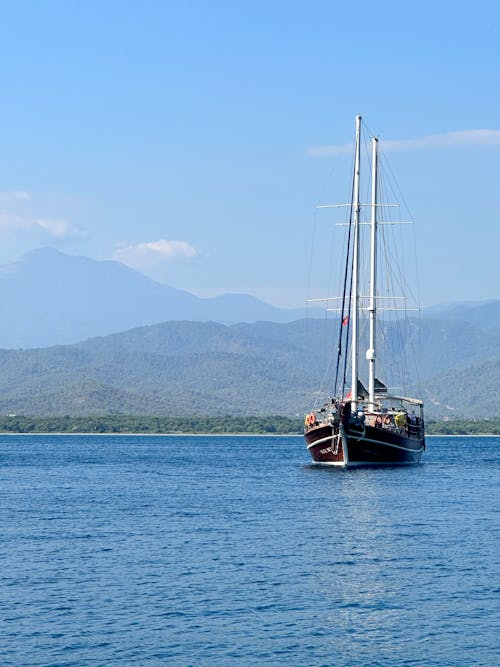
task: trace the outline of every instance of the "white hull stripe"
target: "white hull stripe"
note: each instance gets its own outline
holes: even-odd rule
[[[336,435],[332,435],[325,437],[318,440],[312,443],[307,445],[308,450],[313,447],[317,445],[323,444],[330,441],[333,441],[334,438],[339,437]]]
[[[358,442],[363,441],[373,443],[379,445],[390,447],[414,453],[419,453],[423,452],[424,448],[414,449],[395,444],[364,437],[356,437],[349,434],[347,437]],[[333,440],[337,435],[331,435],[324,438],[322,438],[312,443],[307,445],[308,450],[316,446]]]
[[[391,447],[402,450],[414,453],[419,453],[423,452],[423,447],[418,448],[420,449],[415,449],[395,444],[368,438],[362,437],[357,438],[352,436],[347,436],[359,442],[359,441],[363,441],[385,446]]]

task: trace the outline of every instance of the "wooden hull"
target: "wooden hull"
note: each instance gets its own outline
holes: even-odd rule
[[[423,432],[409,437],[406,433],[370,426],[350,426],[345,429],[340,425],[320,424],[309,429],[304,436],[313,461],[318,464],[350,468],[355,467],[378,466],[405,466],[418,464],[425,447],[425,442]]]

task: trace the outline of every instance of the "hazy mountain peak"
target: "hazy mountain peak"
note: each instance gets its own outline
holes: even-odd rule
[[[38,347],[76,342],[91,337],[111,334],[137,327],[171,320],[214,321],[229,324],[262,320],[288,321],[302,317],[301,311],[279,309],[252,296],[244,294],[230,294],[203,300],[189,292],[159,283],[120,262],[112,260],[97,260],[79,255],[69,255],[53,247],[43,247],[28,252],[17,260],[0,268],[0,337],[0,347]]]

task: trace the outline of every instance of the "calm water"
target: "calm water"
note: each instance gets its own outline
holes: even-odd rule
[[[417,468],[345,471],[310,467],[301,438],[214,437],[0,436],[1,541],[0,546],[0,664],[29,666],[168,665],[290,665],[295,666],[500,665],[498,644],[499,608],[499,542],[498,497],[500,458],[500,438],[429,438],[424,464]]]

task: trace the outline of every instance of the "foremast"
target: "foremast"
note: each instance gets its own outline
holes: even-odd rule
[[[359,310],[359,257],[360,235],[360,161],[361,123],[362,117],[358,114],[356,121],[355,161],[353,195],[353,226],[354,234],[352,280],[350,304],[350,315],[352,331],[351,364],[351,402],[353,411],[357,409],[358,401],[358,386]],[[370,268],[369,319],[369,347],[365,354],[368,361],[369,384],[368,389],[369,410],[375,410],[375,379],[376,341],[377,299],[376,291],[377,239],[378,174],[378,137],[372,137],[372,174],[371,207]]]
[[[353,192],[353,223],[354,235],[353,256],[352,279],[350,305],[350,319],[352,335],[351,344],[351,397],[353,410],[357,409],[358,385],[358,339],[359,317],[359,254],[360,236],[359,232],[360,214],[360,157],[361,135],[361,115],[356,115],[355,159]]]

